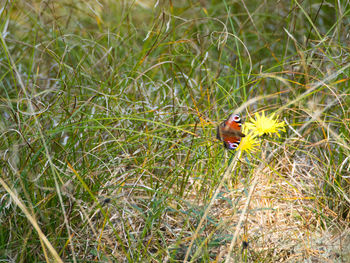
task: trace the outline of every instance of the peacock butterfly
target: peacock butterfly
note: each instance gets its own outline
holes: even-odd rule
[[[241,132],[241,127],[242,125],[240,116],[236,114],[231,114],[228,119],[220,124],[217,128],[217,139],[223,141],[224,147],[228,149],[235,149],[238,147],[242,137],[246,137],[244,136],[246,135]]]

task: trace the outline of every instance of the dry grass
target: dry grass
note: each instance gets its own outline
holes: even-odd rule
[[[0,217],[0,261],[14,262],[255,262],[350,262],[350,103],[349,1],[281,1],[277,3],[256,1],[160,1],[156,7],[154,1],[117,2],[107,1],[2,1],[4,8],[0,10],[1,47],[0,52]],[[226,151],[215,138],[216,125],[234,111],[240,113],[246,122],[257,112],[276,113],[286,124],[286,132],[281,132],[281,137],[266,136],[256,153]]]

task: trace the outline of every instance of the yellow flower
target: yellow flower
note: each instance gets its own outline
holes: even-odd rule
[[[283,120],[283,122],[278,122],[277,120],[279,116],[278,117],[277,115],[275,119],[275,113],[274,113],[270,116],[266,117],[264,112],[263,110],[260,117],[259,113],[255,113],[255,119],[251,118],[250,122],[245,123],[246,127],[250,130],[252,130],[255,135],[260,136],[267,134],[269,135],[276,134],[279,138],[280,136],[279,132],[281,131],[286,132],[285,128],[285,124]]]
[[[242,138],[238,148],[239,149],[243,152],[245,152],[248,154],[255,152],[261,148],[258,148],[259,144],[260,146],[260,142],[256,137],[256,135],[251,132],[249,132],[249,130],[247,126],[243,125],[243,129],[242,131],[246,136]]]

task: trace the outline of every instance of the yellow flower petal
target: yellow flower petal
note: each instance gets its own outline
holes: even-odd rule
[[[261,115],[258,113],[254,114],[255,119],[253,118],[248,122],[245,124],[249,130],[250,130],[257,136],[261,136],[266,134],[269,135],[277,134],[278,138],[280,136],[279,132],[286,132],[285,128],[285,124],[284,121],[280,122],[278,122],[279,115],[275,117],[275,113],[274,113],[269,116],[265,116],[265,112],[263,111],[262,110]]]
[[[242,131],[246,136],[242,138],[238,148],[239,149],[243,152],[245,152],[250,155],[251,154],[259,150],[261,148],[257,147],[260,145],[260,141],[257,139],[255,134],[251,133],[246,125],[243,125],[243,129]]]

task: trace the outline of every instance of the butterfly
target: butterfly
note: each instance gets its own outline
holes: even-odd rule
[[[232,149],[232,150],[236,149],[239,145],[242,137],[246,137],[244,136],[246,135],[241,132],[241,127],[242,125],[240,116],[236,114],[231,114],[228,119],[220,124],[217,128],[217,139],[223,141],[224,147],[228,149]]]

